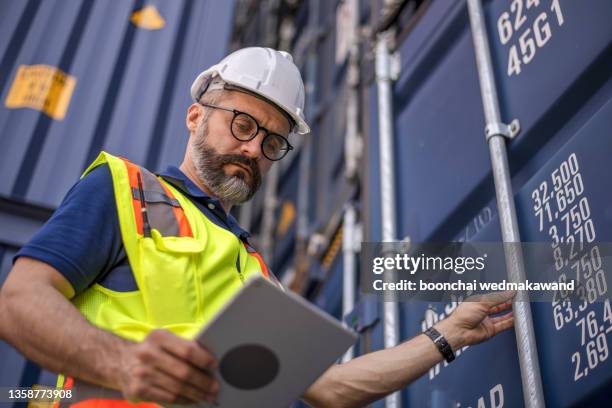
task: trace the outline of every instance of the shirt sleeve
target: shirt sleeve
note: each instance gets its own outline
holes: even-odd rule
[[[33,258],[49,264],[60,272],[70,283],[78,295],[98,279],[103,276],[117,263],[122,247],[122,243],[111,175],[108,166],[104,164],[97,167],[72,187],[58,208],[51,217],[29,242],[18,251],[12,262],[22,256]]]

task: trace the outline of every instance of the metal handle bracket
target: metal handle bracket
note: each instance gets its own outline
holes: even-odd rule
[[[510,140],[517,136],[520,131],[520,123],[518,119],[514,119],[509,125],[504,123],[491,123],[487,124],[485,128],[485,133],[486,139],[488,142],[490,138],[494,136],[502,136]]]

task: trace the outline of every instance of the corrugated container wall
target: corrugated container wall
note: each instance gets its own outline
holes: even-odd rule
[[[358,208],[358,228],[351,228],[353,240],[378,241],[382,239],[378,94],[374,70],[375,33],[388,30],[393,33],[392,49],[399,63],[399,73],[392,86],[395,203],[397,239],[413,242],[438,241],[501,241],[501,237],[476,60],[466,1],[431,0],[427,1],[242,1],[242,16],[257,14],[246,10],[256,5],[271,12],[237,20],[232,45],[235,49],[246,44],[270,45],[291,51],[303,72],[307,89],[307,115],[313,131],[287,163],[282,163],[276,184],[258,203],[244,209],[244,219],[264,221],[266,204],[272,203],[278,227],[273,237],[255,221],[251,226],[261,241],[273,241],[270,259],[281,278],[329,313],[342,317],[362,334],[356,354],[383,348],[383,303],[360,294],[351,313],[341,311],[343,278],[347,273],[342,255],[347,248],[344,237],[346,208]],[[520,132],[508,145],[510,169],[522,241],[552,241],[551,227],[560,228],[570,209],[554,191],[550,221],[539,220],[536,197],[553,193],[557,172],[571,168],[572,181],[565,184],[564,191],[573,191],[591,215],[584,220],[600,242],[608,242],[612,233],[612,186],[607,175],[612,145],[609,136],[612,114],[612,7],[609,0],[483,0],[483,5],[503,121],[519,120]],[[558,320],[560,304],[532,303],[535,334],[547,407],[609,406],[612,399],[612,359],[609,352],[612,311],[606,282],[600,282],[598,300]],[[440,364],[402,392],[401,401],[405,407],[523,407],[521,377],[515,335],[511,330],[482,345],[464,349],[453,364]],[[399,304],[400,339],[410,338],[453,311],[457,304],[406,302]],[[350,21],[354,13],[359,24],[357,94],[351,94]],[[352,99],[358,99],[357,143],[346,143],[353,135],[348,106]],[[600,323],[592,338],[581,338],[580,323],[588,315]],[[349,169],[356,150],[360,169],[356,174]],[[527,266],[527,277],[537,279],[539,271]],[[277,27],[276,36],[270,34],[270,27]],[[384,400],[371,405],[384,407]]]
[[[556,231],[578,238],[582,226],[565,229],[564,219],[569,217],[570,207],[564,199],[583,203],[586,223],[597,242],[609,242],[612,231],[610,184],[606,159],[612,150],[612,142],[605,132],[612,124],[612,2],[601,0],[578,2],[556,0],[518,1],[483,1],[485,16],[500,102],[501,116],[506,123],[518,118],[521,133],[508,143],[509,161],[522,241],[554,241]],[[471,241],[501,242],[490,157],[484,135],[485,124],[473,42],[466,2],[433,1],[425,6],[406,37],[398,37],[397,50],[401,60],[401,72],[393,88],[394,150],[398,238],[418,242]],[[564,321],[557,318],[561,304],[532,303],[536,343],[547,407],[602,406],[612,402],[612,361],[607,350],[610,338],[610,299],[603,271],[599,271],[599,291],[584,309],[569,308]],[[523,406],[522,387],[514,333],[507,332],[484,344],[463,350],[453,364],[440,364],[408,388],[402,399],[407,406]],[[404,302],[400,304],[401,338],[410,338],[453,311],[457,304]],[[372,239],[378,239],[380,194],[376,185],[367,196]],[[581,337],[580,322],[587,315],[599,323],[591,338]],[[538,194],[551,205],[551,219],[539,219]],[[372,181],[378,173],[378,154],[373,148],[367,158]],[[558,193],[556,174],[571,166],[571,173],[562,193]],[[527,267],[527,278],[537,282],[540,271]],[[376,124],[370,128],[370,145],[378,144]],[[376,99],[371,99],[370,112],[376,112]],[[593,354],[599,340],[601,353]],[[559,273],[572,273],[568,266]]]
[[[24,244],[49,216],[89,163],[103,150],[126,157],[153,170],[163,169],[166,165],[181,163],[188,135],[185,125],[185,112],[190,103],[189,87],[197,74],[227,54],[234,8],[234,1],[194,0],[138,0],[126,1],[88,0],[1,0],[0,5],[0,161],[0,284],[11,267],[11,260],[18,247]],[[0,343],[0,385],[5,386],[28,386],[36,382],[50,383],[53,377],[25,360],[4,343]]]

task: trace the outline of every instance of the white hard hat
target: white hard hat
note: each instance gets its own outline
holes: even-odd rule
[[[304,118],[304,87],[300,73],[289,53],[268,48],[256,47],[251,47],[238,50],[227,56],[217,64],[198,75],[191,88],[191,96],[197,101],[207,89],[212,79],[218,76],[226,83],[244,89],[260,96],[276,105],[290,116],[295,123],[295,132],[299,134],[306,134],[311,131]]]

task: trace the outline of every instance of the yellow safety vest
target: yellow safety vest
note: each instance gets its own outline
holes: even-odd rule
[[[127,292],[115,292],[96,283],[72,300],[75,305],[92,324],[128,339],[140,342],[153,329],[166,329],[186,339],[192,339],[201,329],[240,289],[248,277],[261,274],[273,280],[260,256],[248,245],[231,232],[217,225],[206,217],[180,190],[143,168],[102,151],[82,177],[101,164],[107,164],[111,172],[122,239],[138,290]]]

